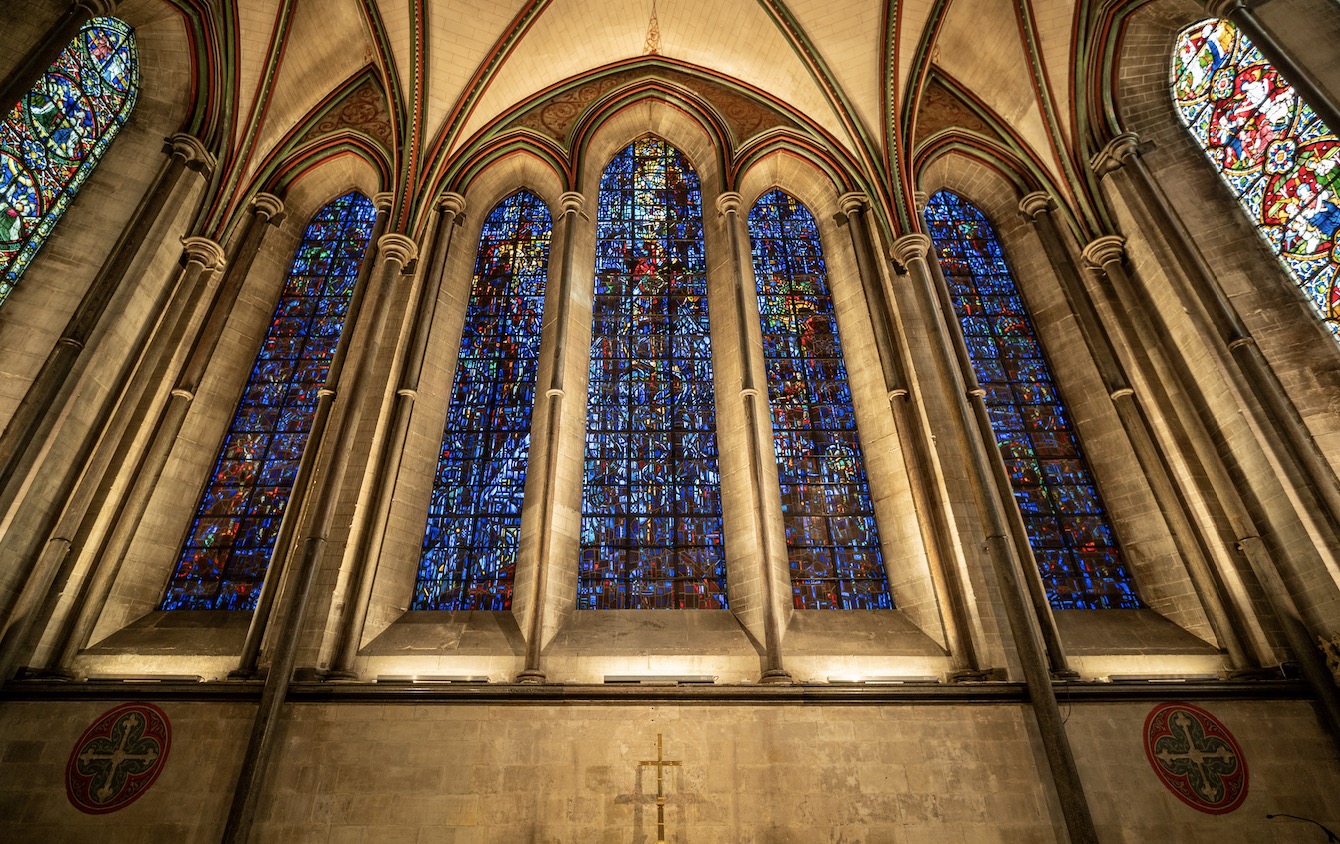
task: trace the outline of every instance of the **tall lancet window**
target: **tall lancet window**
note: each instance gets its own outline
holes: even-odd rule
[[[770,404],[795,607],[799,609],[875,609],[892,607],[840,341],[816,221],[806,207],[778,189],[761,197],[748,215]]]
[[[321,208],[309,223],[289,271],[267,333],[234,416],[162,604],[162,609],[252,609],[258,597],[315,413],[317,399],[343,328],[354,284],[367,249],[375,217],[373,202],[359,192],[350,192]]]
[[[582,513],[578,608],[724,608],[727,601],[699,179],[681,153],[661,140],[648,135],[616,154],[602,176],[598,200],[596,273]]]
[[[1184,31],[1179,37],[1172,72],[1172,87],[1179,115],[1251,220],[1333,334],[1340,338],[1340,255],[1336,252],[1340,217],[1340,148],[1335,127],[1327,127],[1246,38],[1227,20],[1207,20]]]
[[[132,28],[116,18],[102,17],[89,21],[34,86],[0,123],[0,304],[4,301],[133,110],[137,97],[139,82],[137,50]]]
[[[925,216],[977,376],[984,390],[993,428],[1052,607],[1059,609],[1137,608],[1141,607],[1094,482],[1031,321],[1006,262],[994,228],[978,208],[951,192],[941,191],[931,197]]]
[[[433,492],[412,610],[510,609],[537,375],[545,288],[551,237],[551,216],[543,201],[529,191],[520,191],[499,202],[483,226]]]

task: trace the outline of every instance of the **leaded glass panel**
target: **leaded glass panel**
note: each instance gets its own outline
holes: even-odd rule
[[[994,229],[980,209],[953,193],[941,191],[932,196],[926,208],[926,219],[968,348],[973,367],[983,389],[993,429],[1052,606],[1057,609],[1108,609],[1141,607],[1110,523],[1031,321],[1004,256]]]
[[[805,206],[778,189],[762,196],[748,215],[766,369],[794,603],[797,609],[892,609],[845,365],[816,222]]]
[[[646,136],[617,154],[603,172],[598,199],[596,270],[579,567],[578,608],[725,608],[727,603],[700,189],[697,174],[678,151],[658,138]]]
[[[507,610],[511,603],[536,385],[546,278],[551,237],[551,217],[543,201],[529,191],[518,191],[497,205],[483,226],[433,492],[412,610]]]
[[[162,609],[251,609],[255,606],[315,413],[317,399],[343,328],[348,305],[371,235],[376,212],[372,201],[353,191],[320,209],[307,227],[288,274],[266,336],[234,416],[162,604]]]
[[[139,82],[137,51],[133,30],[117,18],[99,17],[88,22],[47,71],[42,80],[14,106],[0,126],[0,304],[4,301],[131,113],[136,101]]]
[[[1340,228],[1340,145],[1333,127],[1327,127],[1237,28],[1226,20],[1207,20],[1182,32],[1173,62],[1173,94],[1179,115],[1254,224],[1333,334],[1340,336],[1340,256],[1337,252],[1337,232]]]

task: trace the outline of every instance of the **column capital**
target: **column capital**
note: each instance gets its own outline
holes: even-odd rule
[[[1207,13],[1215,17],[1222,18],[1229,18],[1234,12],[1247,8],[1243,0],[1203,0],[1203,4]]]
[[[561,209],[565,215],[571,213],[582,214],[587,202],[586,197],[581,193],[574,191],[569,191],[561,194],[559,200]]]
[[[197,236],[181,237],[184,254],[188,263],[197,263],[210,270],[221,268],[226,264],[225,253],[221,245],[211,239]]]
[[[74,9],[82,8],[88,10],[92,17],[99,17],[114,14],[118,5],[117,0],[76,0],[71,4]]]
[[[285,207],[283,201],[276,195],[266,192],[259,192],[253,198],[251,204],[253,212],[269,221],[273,221],[283,213]]]
[[[849,192],[841,195],[839,198],[840,207],[843,213],[850,216],[855,213],[863,212],[868,204],[868,198],[865,193],[855,192]]]
[[[1054,204],[1051,195],[1044,191],[1034,191],[1022,197],[1019,203],[1020,211],[1031,221],[1036,222],[1039,216],[1050,211]]]
[[[188,169],[202,172],[207,175],[211,174],[217,162],[215,157],[196,136],[186,133],[177,133],[164,139],[165,143],[164,152],[174,157],[180,158]]]
[[[742,204],[743,198],[740,193],[733,191],[728,191],[721,194],[717,197],[716,206],[720,214],[738,214]]]
[[[396,261],[403,267],[418,256],[418,248],[416,242],[407,236],[396,233],[389,233],[383,235],[377,242],[379,256],[386,261]]]
[[[462,194],[452,191],[447,191],[440,196],[437,203],[437,207],[440,212],[458,215],[464,211],[466,204],[465,198]]]
[[[924,212],[929,200],[929,194],[924,191],[915,191],[912,195],[914,206],[918,213]]]
[[[909,233],[894,240],[891,246],[891,253],[895,260],[904,267],[908,266],[911,261],[919,259],[924,260],[931,245],[931,240],[927,235],[920,233]]]
[[[1128,159],[1139,155],[1140,138],[1135,132],[1122,132],[1113,137],[1100,151],[1091,158],[1090,163],[1091,169],[1100,177],[1123,167]]]
[[[1114,235],[1097,237],[1083,248],[1081,255],[1085,262],[1092,268],[1100,269],[1114,262],[1120,263],[1125,255],[1125,238]]]
[[[375,207],[378,212],[389,212],[394,204],[394,193],[387,191],[376,192],[372,197],[372,201]]]

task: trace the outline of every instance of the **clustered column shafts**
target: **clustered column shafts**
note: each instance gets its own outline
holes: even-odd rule
[[[1244,411],[1262,416],[1270,435],[1257,434],[1263,446],[1273,452],[1281,464],[1290,467],[1310,486],[1333,534],[1340,534],[1340,482],[1284,388],[1167,197],[1153,177],[1143,159],[1140,138],[1133,132],[1118,133],[1092,161],[1093,170],[1101,177],[1112,175],[1119,191],[1130,198],[1132,206],[1148,215],[1147,225],[1161,233],[1178,271],[1171,276],[1189,313],[1209,321],[1207,335],[1217,340],[1216,352],[1232,364],[1224,369],[1233,381],[1245,394]]]
[[[365,301],[373,265],[372,252],[385,230],[393,202],[393,193],[381,192],[373,197],[376,214],[369,238],[368,253],[360,265],[344,320],[345,330],[341,332],[331,359],[324,385],[317,393],[317,401],[308,435],[274,543],[266,573],[248,629],[237,667],[229,674],[232,679],[245,679],[255,675],[264,639],[293,550],[294,538],[300,526],[336,398],[356,326]]]
[[[34,625],[55,615],[58,603],[69,586],[79,557],[70,550],[86,547],[113,491],[109,467],[124,466],[142,425],[154,410],[154,386],[165,378],[173,350],[178,347],[189,326],[201,292],[227,262],[222,247],[210,239],[195,236],[182,239],[184,265],[171,292],[171,303],[159,310],[176,318],[164,320],[142,345],[150,350],[137,366],[129,366],[114,391],[121,396],[121,407],[131,407],[131,412],[112,417],[113,408],[109,406],[105,415],[112,416],[111,422],[94,426],[105,433],[90,448],[93,452],[85,461],[73,493],[69,495],[54,527],[45,532],[46,543],[36,554],[30,572],[8,617],[12,621],[0,643],[0,686],[8,679],[24,654],[28,636]]]
[[[546,446],[541,478],[539,548],[530,600],[530,611],[526,626],[526,650],[524,667],[516,676],[516,682],[531,684],[545,683],[547,676],[541,665],[546,605],[548,601],[549,571],[552,564],[553,532],[553,512],[556,505],[557,460],[565,390],[565,374],[567,346],[566,336],[575,267],[573,251],[578,217],[582,215],[586,200],[581,193],[569,191],[561,194],[562,256],[556,302],[554,360],[545,394]]]
[[[417,299],[409,308],[414,315],[388,432],[372,465],[371,509],[366,526],[350,544],[353,548],[351,577],[340,612],[335,653],[325,680],[353,680],[359,677],[352,667],[365,624],[389,513],[416,399],[437,303],[445,276],[453,235],[465,208],[465,199],[460,193],[448,192],[440,199],[431,260]]]
[[[38,43],[33,46],[7,78],[0,85],[0,115],[7,115],[11,110],[44,76],[46,72],[88,21],[95,17],[110,15],[116,11],[117,0],[74,0],[63,15],[49,28]]]
[[[370,362],[377,360],[393,295],[393,283],[417,254],[416,242],[401,234],[383,234],[377,241],[377,268],[379,293],[363,349],[349,364],[345,411],[338,418],[328,445],[329,460],[322,483],[313,500],[311,522],[302,541],[301,556],[281,587],[284,604],[275,608],[279,615],[272,659],[234,793],[222,840],[227,844],[247,841],[264,785],[281,710],[291,685],[300,639],[319,565],[324,555],[336,507],[353,451],[357,428],[357,411],[364,406],[372,386],[367,376]],[[346,324],[345,333],[352,333],[353,326]],[[273,570],[267,579],[277,579]]]
[[[223,280],[216,289],[167,404],[158,415],[150,433],[148,443],[132,467],[118,463],[112,471],[130,477],[130,485],[116,510],[115,522],[106,538],[93,552],[87,576],[69,616],[60,631],[50,672],[58,676],[71,676],[71,663],[90,635],[102,611],[128,549],[157,486],[207,366],[223,334],[227,318],[269,227],[282,214],[283,202],[273,194],[258,193],[252,201],[251,211],[225,270]],[[84,549],[72,547],[70,553],[78,554]]]
[[[180,132],[166,139],[164,151],[169,156],[116,242],[0,436],[0,502],[15,494],[29,465],[59,431],[55,425],[43,432],[42,426],[67,400],[71,373],[85,351],[90,339],[101,324],[113,297],[131,283],[130,269],[149,233],[160,220],[164,208],[188,170],[202,172],[207,180],[216,160],[196,137]]]
[[[1059,798],[1070,840],[1079,844],[1095,844],[1099,840],[1052,683],[1051,670],[1041,636],[1043,615],[1032,613],[1027,577],[1015,552],[1000,497],[989,493],[997,485],[991,466],[991,452],[995,450],[981,395],[976,395],[970,409],[966,392],[960,392],[955,403],[968,446],[976,484],[983,492],[989,558],[998,582],[1008,624],[1015,644],[1047,760]],[[922,234],[907,234],[894,243],[894,258],[907,269],[919,294],[919,306],[925,311],[928,322],[935,322],[937,310],[927,255],[930,239]],[[953,357],[941,332],[937,345],[943,366],[953,371]],[[978,436],[969,434],[975,426]]]
[[[1233,530],[1240,548],[1280,623],[1293,656],[1314,693],[1322,721],[1335,742],[1340,745],[1340,693],[1315,643],[1268,547],[1261,537],[1226,469],[1214,453],[1209,453],[1199,462]],[[1125,252],[1123,238],[1106,235],[1090,243],[1084,250],[1083,256],[1111,285],[1120,306],[1116,310],[1119,328],[1128,333],[1127,346],[1159,353],[1163,352],[1161,339],[1135,296],[1132,283],[1122,263]],[[1182,434],[1211,451],[1213,444],[1195,416],[1190,431],[1183,430]],[[1191,410],[1175,407],[1173,411],[1185,421]],[[1185,385],[1174,383],[1175,394],[1185,399]]]
[[[1161,512],[1218,641],[1227,652],[1234,670],[1261,666],[1269,651],[1263,649],[1253,657],[1245,646],[1232,620],[1252,618],[1248,595],[1233,571],[1224,574],[1237,587],[1231,592],[1237,612],[1231,617],[1225,607],[1225,596],[1211,566],[1210,539],[1198,527],[1193,509],[1183,490],[1175,483],[1172,463],[1158,442],[1143,405],[1130,385],[1112,341],[1079,274],[1072,252],[1067,248],[1052,213],[1053,201],[1047,192],[1033,192],[1021,199],[1019,208],[1033,225],[1058,276],[1070,310],[1076,317],[1080,332]],[[1254,638],[1265,649],[1263,635]]]
[[[794,682],[784,667],[782,649],[783,611],[777,589],[778,573],[774,571],[777,556],[772,546],[772,538],[761,497],[764,486],[765,451],[759,429],[758,392],[749,341],[746,294],[747,277],[744,269],[746,236],[741,237],[743,223],[739,214],[742,198],[738,192],[725,192],[717,197],[718,212],[725,217],[729,240],[741,371],[740,396],[744,409],[750,479],[751,510],[760,561],[759,572],[762,588],[764,645],[764,668],[759,682],[766,684],[784,684]],[[789,580],[789,571],[782,574]]]

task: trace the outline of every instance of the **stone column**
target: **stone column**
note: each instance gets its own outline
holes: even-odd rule
[[[573,255],[577,222],[585,206],[586,198],[578,192],[566,192],[560,197],[563,213],[559,223],[562,229],[562,259],[556,303],[554,359],[545,393],[546,442],[539,507],[538,553],[528,618],[525,622],[526,650],[524,667],[515,677],[517,683],[540,684],[548,679],[541,662],[549,583],[549,571],[552,566],[553,532],[559,450],[563,406],[565,395],[565,373],[567,354],[566,336],[575,267]]]
[[[372,476],[371,511],[366,525],[352,544],[352,572],[341,609],[337,633],[339,639],[330,668],[324,678],[328,680],[354,680],[359,678],[351,668],[360,643],[393,496],[414,406],[437,302],[446,273],[447,261],[455,230],[465,206],[465,198],[458,193],[447,192],[438,203],[438,218],[433,240],[433,252],[417,302],[412,307],[414,314],[410,335],[388,431],[370,468]]]
[[[61,508],[52,508],[52,519],[60,518],[47,533],[46,544],[36,557],[9,618],[11,623],[0,643],[0,685],[11,676],[33,625],[54,615],[59,594],[50,593],[54,583],[62,590],[69,582],[78,556],[70,553],[71,548],[84,547],[113,488],[107,467],[123,465],[145,418],[151,411],[152,385],[163,377],[167,361],[187,329],[202,283],[226,263],[223,250],[216,242],[200,236],[182,238],[184,265],[171,302],[163,311],[177,316],[164,324],[153,341],[149,359],[121,380],[114,393],[122,396],[121,403],[134,409],[119,419],[113,416],[102,437],[88,445],[91,452],[78,475],[78,483]]]
[[[1301,97],[1333,132],[1340,131],[1340,104],[1326,92],[1314,75],[1290,52],[1260,20],[1245,0],[1204,0],[1205,10],[1211,15],[1229,20],[1248,38],[1257,49],[1295,89]]]
[[[1186,493],[1176,484],[1172,462],[1159,445],[1145,411],[1123,369],[1111,339],[1097,312],[1053,216],[1051,196],[1044,192],[1032,192],[1021,199],[1020,210],[1032,224],[1061,282],[1062,289],[1134,453],[1153,494],[1218,641],[1224,647],[1235,671],[1260,666],[1262,654],[1251,656],[1225,607],[1225,597],[1212,571],[1210,547],[1216,538],[1201,531]],[[1238,619],[1245,619],[1250,607],[1238,606]]]
[[[924,516],[918,521],[937,597],[954,679],[973,679],[982,676],[981,644],[973,641],[966,594],[958,567],[950,507],[941,493],[946,483],[936,458],[933,435],[911,405],[904,348],[895,344],[894,307],[886,293],[874,244],[866,220],[868,201],[864,194],[848,193],[839,198],[854,248],[859,272],[870,312],[885,388],[899,438],[907,445],[904,456],[914,508]]]
[[[1261,438],[1263,447],[1274,452],[1282,464],[1295,466],[1301,478],[1312,488],[1334,531],[1340,532],[1340,483],[1289,396],[1173,207],[1143,161],[1139,136],[1128,132],[1115,136],[1093,160],[1091,165],[1100,178],[1111,176],[1119,191],[1124,193],[1140,224],[1160,234],[1180,272],[1172,274],[1184,306],[1193,315],[1203,314],[1210,324],[1204,334],[1210,339],[1221,357],[1233,363],[1224,369],[1245,396],[1252,400],[1244,409],[1262,416],[1269,435]]]
[[[246,679],[255,675],[262,644],[287,567],[295,536],[302,519],[307,499],[354,332],[365,301],[373,264],[373,245],[378,243],[386,227],[394,197],[390,192],[380,192],[373,197],[376,214],[369,240],[370,245],[360,266],[345,316],[344,328],[337,342],[323,387],[317,392],[317,405],[313,413],[312,422],[272,551],[266,573],[249,626],[237,667],[228,675],[233,679]]]
[[[133,282],[128,275],[131,264],[187,170],[200,172],[207,180],[216,160],[194,136],[179,133],[167,139],[164,150],[169,156],[98,272],[0,437],[0,498],[7,497],[7,487],[21,468],[42,452],[59,429],[56,425],[43,432],[42,423],[58,411],[72,371],[84,352],[89,339],[100,324],[114,295],[124,286]],[[125,350],[132,360],[140,349]]]
[[[377,360],[393,294],[391,287],[418,253],[415,241],[401,234],[384,234],[377,240],[378,256],[376,272],[381,293],[376,302],[365,348],[349,365],[346,408],[335,428],[329,444],[330,459],[320,488],[316,491],[310,525],[303,539],[300,559],[291,572],[290,583],[274,585],[284,587],[279,627],[274,638],[274,653],[234,793],[222,839],[225,844],[240,844],[247,841],[264,784],[281,710],[291,684],[299,643],[317,570],[324,552],[357,433],[357,410],[364,406],[373,385],[367,377],[369,362]]]
[[[124,470],[132,480],[117,510],[116,523],[95,554],[79,598],[60,634],[51,674],[68,677],[72,660],[85,643],[103,609],[122,562],[162,474],[200,382],[223,333],[227,319],[266,232],[283,210],[283,202],[273,194],[260,193],[252,200],[251,213],[234,248],[222,280],[214,295],[165,408],[159,413],[145,449],[133,466],[119,465],[112,470],[119,475]],[[72,547],[71,552],[77,554],[82,549]]]
[[[755,292],[746,288],[744,265],[749,236],[739,215],[742,199],[738,192],[723,192],[717,199],[718,212],[725,217],[730,245],[730,256],[737,326],[737,347],[740,358],[741,376],[739,395],[744,411],[751,484],[751,509],[760,561],[759,571],[762,587],[764,646],[764,668],[759,682],[765,684],[784,684],[794,682],[783,666],[782,643],[785,608],[781,602],[790,591],[779,589],[779,582],[789,584],[789,569],[776,570],[778,561],[788,559],[784,549],[780,554],[774,549],[765,506],[760,496],[765,487],[763,474],[768,452],[760,434],[759,393],[749,341],[746,296]]]
[[[64,13],[29,51],[0,86],[0,114],[7,114],[43,77],[48,69],[79,32],[84,24],[94,17],[114,14],[118,0],[74,0]]]

